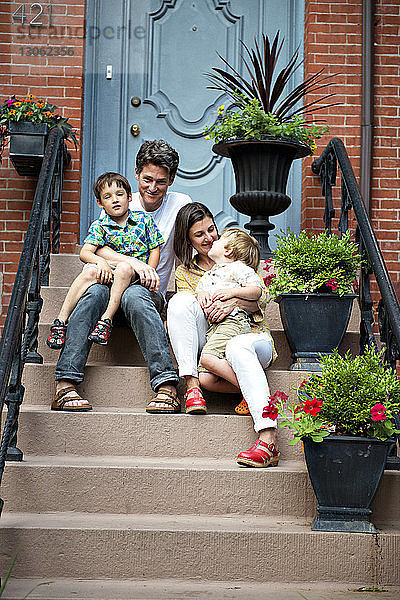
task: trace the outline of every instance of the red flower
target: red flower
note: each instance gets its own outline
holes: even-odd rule
[[[353,280],[352,283],[353,289],[355,293],[358,293],[358,285],[356,280]]]
[[[314,399],[310,400],[306,400],[303,405],[303,411],[313,416],[317,415],[320,411],[322,407],[323,401],[319,401],[314,398]]]
[[[376,405],[372,407],[370,412],[371,412],[373,422],[374,421],[378,421],[386,419],[386,408],[381,403],[377,403]]]
[[[333,279],[331,279],[325,284],[329,287],[334,291],[336,290],[338,286],[337,282]]]
[[[308,382],[309,381],[304,379],[299,386],[299,390],[300,389],[305,386]]]
[[[288,397],[284,392],[280,391],[276,391],[274,394],[269,397],[270,399],[270,403],[274,404],[279,400],[283,401],[281,402],[286,402],[288,399]]]
[[[267,272],[268,272],[270,268],[272,263],[272,259],[270,259],[265,261],[265,266],[262,268]]]
[[[273,279],[275,278],[275,274],[268,274],[263,278],[264,282],[267,287],[271,284]]]
[[[273,402],[269,402],[269,404],[268,405],[264,407],[262,415],[263,418],[268,418],[272,420],[276,419],[278,415],[278,410]]]
[[[296,421],[301,419],[302,405],[298,405],[294,407],[293,411],[294,415],[298,415],[294,417]]]

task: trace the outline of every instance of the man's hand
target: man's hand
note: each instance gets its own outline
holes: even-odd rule
[[[212,294],[209,292],[201,291],[196,294],[198,302],[205,312],[212,302]]]
[[[154,268],[136,258],[131,258],[130,262],[132,263],[133,268],[139,277],[141,285],[147,288],[153,292],[158,292],[159,287],[160,283],[160,279],[158,274]]]
[[[112,270],[108,262],[104,259],[97,256],[98,260],[96,264],[97,270],[97,279],[98,283],[103,284],[109,285],[112,281],[113,275]]]
[[[229,288],[225,289],[222,289],[218,291],[213,294],[212,299],[213,301],[218,300],[224,301],[227,300],[234,298],[237,294],[237,288]]]
[[[207,308],[203,309],[206,315],[207,319],[211,322],[219,322],[229,315],[237,305],[236,299],[232,299],[229,301],[225,301],[217,300],[213,301],[211,305]]]

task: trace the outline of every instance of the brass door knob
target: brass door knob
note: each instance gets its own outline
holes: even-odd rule
[[[137,107],[141,105],[141,99],[138,97],[132,97],[131,100],[131,104],[133,107]]]
[[[140,134],[140,128],[137,124],[133,124],[130,129],[131,134],[136,137],[137,136]]]

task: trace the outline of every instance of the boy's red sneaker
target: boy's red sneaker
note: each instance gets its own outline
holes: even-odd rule
[[[241,466],[259,467],[278,466],[280,454],[274,443],[269,444],[258,438],[251,448],[247,451],[241,452],[237,457],[237,463]]]
[[[103,320],[99,320],[96,325],[94,329],[88,337],[89,340],[95,343],[102,345],[107,345],[110,336],[112,328],[112,324],[110,319],[105,319]]]
[[[59,320],[60,319],[55,319],[53,323],[50,328],[50,332],[47,338],[46,342],[49,347],[56,350],[60,350],[65,346],[66,333],[67,327],[64,322]]]

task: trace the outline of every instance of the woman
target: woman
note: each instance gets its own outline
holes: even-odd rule
[[[218,300],[213,302],[204,312],[194,294],[198,281],[205,272],[211,269],[214,263],[207,255],[214,241],[219,238],[212,214],[207,207],[200,203],[195,202],[182,207],[177,215],[175,227],[174,246],[175,253],[182,263],[177,269],[175,276],[177,292],[169,301],[167,317],[169,336],[179,368],[179,375],[186,378],[187,391],[185,395],[187,413],[205,414],[208,410],[200,389],[198,374],[198,356],[205,342],[205,337],[208,326],[207,319],[211,322],[218,322],[228,315],[234,307],[239,306],[249,312],[254,313],[254,323],[251,333],[236,336],[226,344],[226,358],[236,375],[242,394],[247,403],[254,422],[254,427],[259,437],[250,449],[239,454],[237,458],[238,465],[258,467],[277,466],[280,454],[277,449],[276,422],[262,416],[263,408],[267,402],[270,393],[268,384],[264,371],[276,357],[273,341],[265,321],[265,315],[260,312],[259,305],[265,307],[265,287],[258,303],[234,298],[223,302]],[[211,391],[225,393],[239,392],[230,382],[214,377],[206,387]],[[193,248],[196,253],[193,259]]]

